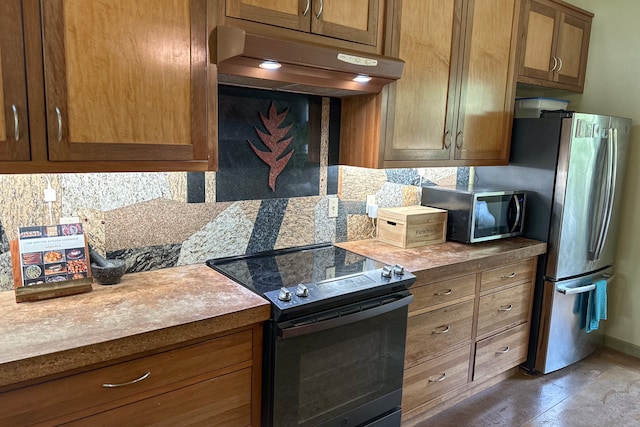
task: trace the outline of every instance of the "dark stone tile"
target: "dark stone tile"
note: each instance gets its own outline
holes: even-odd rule
[[[288,203],[288,199],[271,199],[271,200],[262,200],[254,225],[252,233],[246,251],[247,254],[271,250],[274,248],[287,207]]]
[[[9,242],[3,226],[1,222],[0,223],[0,254],[3,253],[9,252],[10,248],[9,247]]]
[[[127,265],[127,273],[146,271],[176,266],[179,257],[181,246],[180,244],[169,244],[142,248],[119,250],[107,253],[107,258],[112,259],[121,259],[125,261]]]

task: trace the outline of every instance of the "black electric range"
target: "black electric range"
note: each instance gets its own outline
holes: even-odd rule
[[[415,276],[399,265],[389,266],[375,260],[327,243],[324,243],[208,260],[207,265],[269,300],[272,304],[274,320],[280,320],[326,309],[356,301],[401,290],[406,290],[415,280]]]

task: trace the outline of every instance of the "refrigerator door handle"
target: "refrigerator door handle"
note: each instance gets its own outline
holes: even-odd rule
[[[595,289],[595,282],[588,285],[572,288],[562,286],[558,287],[557,291],[565,295],[579,294],[591,291]],[[609,283],[616,276],[614,275],[603,274],[602,277],[604,279]]]
[[[611,220],[615,195],[616,190],[617,168],[618,135],[616,127],[609,130],[610,134],[610,139],[609,143],[610,151],[610,173],[609,175],[610,179],[609,183],[610,191],[608,197],[602,237],[598,250],[596,254],[596,259],[599,259],[607,239],[608,232]]]
[[[594,237],[596,238],[595,242],[592,240],[591,248],[589,252],[589,260],[594,261],[599,259],[604,243],[606,236],[606,230],[608,229],[607,218],[610,217],[609,201],[611,200],[612,190],[611,186],[612,178],[612,172],[615,173],[615,170],[612,171],[613,163],[613,154],[614,148],[612,135],[613,131],[610,127],[603,138],[606,144],[607,154],[606,153],[607,164],[604,165],[606,176],[601,183],[601,193],[604,189],[604,197],[598,199],[600,208],[593,212],[600,214],[596,219],[598,225],[594,229],[595,233]]]

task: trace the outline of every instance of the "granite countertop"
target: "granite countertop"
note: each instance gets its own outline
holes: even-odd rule
[[[0,390],[11,384],[28,381],[161,348],[188,342],[214,334],[264,321],[270,317],[270,305],[266,300],[202,264],[176,267],[125,275],[118,285],[104,286],[93,283],[93,292],[34,302],[16,303],[14,292],[0,292],[0,337]]]
[[[466,244],[448,241],[443,243],[404,249],[373,239],[347,242],[336,244],[343,248],[391,265],[400,264],[407,270],[414,273],[422,279],[430,281],[449,278],[486,269],[494,268],[545,253],[547,249],[547,243],[524,238],[514,238],[489,241],[480,243]]]

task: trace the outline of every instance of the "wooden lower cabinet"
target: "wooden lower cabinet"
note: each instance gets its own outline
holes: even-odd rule
[[[430,401],[440,395],[467,383],[468,379],[470,346],[466,346],[406,370],[404,376],[402,409],[406,412]]]
[[[29,425],[41,423],[48,425],[117,425],[147,425],[151,423],[163,425],[205,425],[258,426],[259,422],[262,339],[262,325],[255,326],[197,343],[98,368],[6,392],[0,394],[0,425]]]
[[[526,360],[528,345],[533,287],[537,262],[536,256],[513,263],[509,263],[446,280],[427,283],[420,278],[429,276],[424,272],[414,272],[418,278],[411,291],[414,295],[414,301],[409,308],[402,407],[403,413],[403,426],[420,425],[427,418],[493,385],[512,374],[511,370]]]

